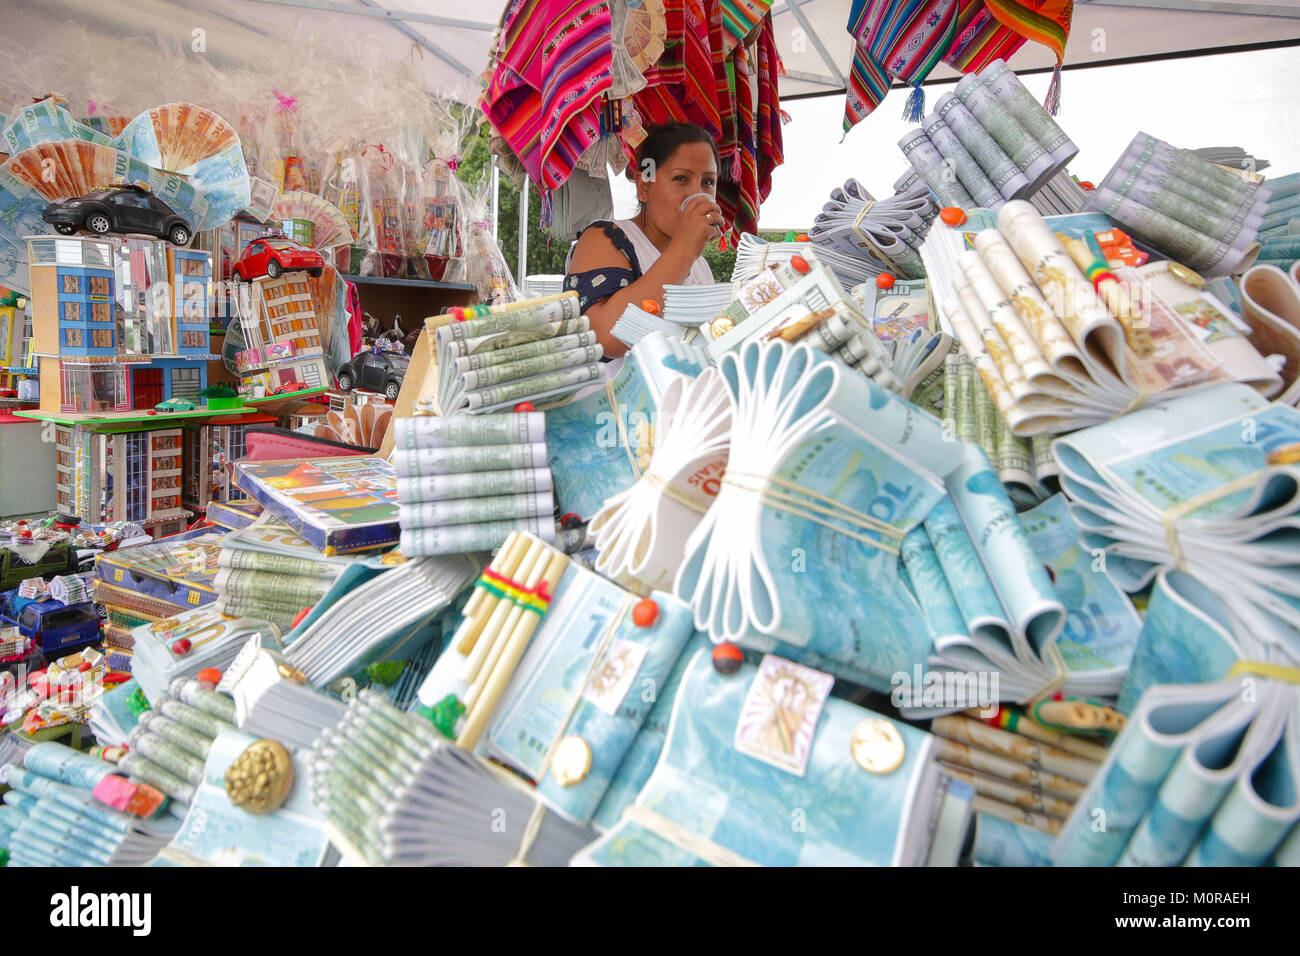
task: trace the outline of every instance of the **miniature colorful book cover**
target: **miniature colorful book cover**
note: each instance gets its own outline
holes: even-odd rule
[[[306,460],[236,462],[236,484],[326,555],[375,549],[395,544],[400,536],[395,472],[392,464],[379,457],[343,457]]]
[[[207,529],[163,538],[150,544],[144,544],[101,555],[95,560],[98,579],[111,585],[182,607],[197,607],[212,602],[216,596],[213,584],[218,568],[217,562],[221,547],[222,534]]]
[[[230,531],[242,530],[252,524],[263,512],[262,506],[254,500],[245,498],[221,502],[214,501],[209,503],[206,513],[207,518],[212,524]]]

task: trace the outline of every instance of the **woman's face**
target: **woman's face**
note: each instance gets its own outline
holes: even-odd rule
[[[706,142],[682,144],[661,166],[652,170],[643,170],[638,182],[638,197],[643,205],[648,223],[667,236],[673,236],[684,199],[700,192],[715,197],[718,172],[712,149]]]

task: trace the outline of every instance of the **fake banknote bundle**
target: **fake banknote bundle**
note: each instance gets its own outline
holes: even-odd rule
[[[436,618],[476,576],[479,564],[476,558],[464,555],[412,558],[393,566],[373,567],[361,564],[349,570],[285,639],[284,660],[313,687],[321,687],[363,671],[369,665],[386,660],[404,660],[428,641]]]
[[[672,328],[694,328],[707,323],[720,314],[730,305],[734,298],[733,283],[727,282],[701,286],[665,285],[662,315],[660,321],[670,324]]]
[[[810,244],[805,242],[769,241],[745,232],[736,247],[736,258],[731,279],[733,284],[751,280],[765,269],[788,262],[797,255],[808,259],[810,251],[832,272],[840,283],[847,288],[865,281],[872,281],[881,270],[857,254],[851,255],[841,250],[818,243],[810,250]]]
[[[298,680],[298,676],[273,646],[266,646],[256,635],[242,646],[235,660],[224,670],[222,680],[217,689],[231,694],[235,704],[235,722],[240,730],[263,737],[273,737],[289,748],[307,748],[325,728],[335,726],[346,708],[342,702]]]
[[[1104,555],[1107,572],[1130,593],[1147,585],[1161,568],[1174,567],[1192,577],[1221,602],[1233,621],[1233,631],[1260,642],[1267,654],[1300,661],[1300,629],[1296,625],[1300,598],[1300,566],[1291,533],[1300,504],[1293,450],[1300,441],[1300,413],[1288,406],[1267,403],[1255,390],[1231,383],[1204,388],[1058,440],[1053,448],[1061,469],[1061,487],[1072,500],[1072,514],[1082,530],[1080,545],[1088,552]]]
[[[1262,366],[1226,368],[1214,342],[1202,340],[1191,322],[1129,269],[1107,272],[1086,241],[1096,230],[1110,228],[1105,218],[1088,214],[1045,220],[1026,202],[1005,203],[995,219],[983,210],[972,213],[966,224],[953,229],[939,222],[931,231],[924,249],[932,288],[943,317],[969,357],[1014,436],[1054,434],[1106,420],[1151,400],[1158,393],[1219,381],[1235,373],[1256,380]]]
[[[1257,264],[1246,271],[1239,283],[1240,310],[1249,341],[1271,360],[1280,363],[1275,369],[1279,383],[1275,390],[1266,390],[1264,394],[1273,395],[1278,388],[1277,401],[1290,405],[1300,404],[1300,266],[1293,263],[1286,272],[1271,264]]]
[[[327,556],[272,513],[263,513],[247,527],[223,535],[214,586],[217,596],[214,608],[222,614],[268,621],[287,631],[291,622],[303,609],[314,605],[327,592],[344,569],[359,559],[348,555]]]
[[[543,866],[562,866],[594,835],[589,827],[573,825],[536,802],[527,785],[510,773],[454,745],[424,718],[398,710],[374,690],[361,690],[337,726],[322,733],[306,758],[312,770],[312,799],[325,817],[325,831],[351,865],[423,865],[502,866],[512,862]]]
[[[952,349],[944,359],[942,384],[943,400],[937,412],[958,440],[975,443],[983,450],[1012,500],[1019,507],[1031,507],[1045,500],[1059,490],[1058,469],[1050,447],[1051,435],[1040,435],[1024,438],[1014,435],[997,408],[992,396],[979,377],[969,357],[961,349]]]
[[[289,765],[275,772],[287,774],[287,794],[282,804],[268,812],[252,813],[247,807],[234,805],[228,787],[228,771],[248,749],[266,745],[251,734],[232,728],[223,731],[212,741],[202,767],[202,776],[186,815],[172,841],[160,851],[160,860],[172,865],[277,866],[318,866],[325,862],[331,853],[322,815],[311,800],[313,772],[301,754],[284,757]]]
[[[937,756],[944,771],[975,790],[974,809],[1002,820],[1019,822],[1045,834],[1058,834],[1076,802],[1094,776],[1107,752],[1101,744],[1044,728],[1029,717],[1002,710],[997,717],[1012,716],[1008,721],[977,719],[978,710],[934,718],[929,729],[936,737]]]
[[[678,691],[666,742],[650,779],[616,825],[574,859],[574,864],[607,866],[754,865],[952,865],[969,820],[971,792],[965,784],[940,779],[931,736],[913,727],[887,719],[829,694],[831,676],[769,654],[758,666],[746,664],[727,676],[716,671],[703,650],[688,663]],[[789,826],[790,807],[805,808],[807,826]],[[871,806],[870,815],[851,809]],[[958,826],[945,826],[955,816]]]
[[[942,330],[936,310],[929,294],[928,284],[925,279],[896,280],[888,289],[882,289],[874,283],[865,283],[852,289],[853,300],[859,304],[861,313],[870,320],[872,332],[885,349],[892,373],[904,385],[900,394],[909,398],[924,380],[943,362],[952,345],[952,338]]]
[[[1062,171],[1079,150],[1001,59],[994,60],[979,73],[964,76],[953,91],[939,98],[935,111],[924,119],[920,129],[909,132],[899,142],[900,149],[943,206],[998,209],[1008,200],[1027,199]]]
[[[180,677],[173,681],[165,696],[153,700],[151,710],[139,718],[124,742],[127,752],[119,760],[117,766],[133,780],[153,786],[179,803],[191,804],[203,777],[203,764],[215,739],[224,731],[234,729],[234,707],[229,697],[189,678]]]
[[[1295,836],[1300,814],[1300,690],[1294,678],[1277,678],[1250,661],[1232,676],[1210,684],[1157,685],[1148,689],[1051,850],[1057,865],[1220,866],[1295,865],[1300,862],[1300,839]]]
[[[480,306],[462,310],[457,320],[443,325],[430,319],[430,331],[435,333],[435,352],[438,364],[438,407],[444,415],[488,413],[510,409],[522,401],[538,403],[556,401],[601,378],[602,347],[597,343],[586,317],[580,315],[578,295],[571,291],[552,297],[520,301],[503,306]]]
[[[1172,260],[1212,277],[1239,273],[1250,267],[1261,251],[1255,236],[1264,223],[1269,191],[1243,177],[1145,133],[1137,133],[1124,154],[1094,192],[1090,205]]]
[[[517,527],[551,541],[555,540],[554,503],[543,412],[514,413],[510,411],[480,415],[444,417],[424,415],[395,419],[394,465],[396,473],[402,553],[408,557],[459,553],[496,548]]]
[[[642,593],[670,588],[684,551],[686,539],[716,496],[726,466],[731,434],[731,404],[719,371],[710,367],[695,379],[680,377],[672,383],[658,407],[650,441],[638,444],[639,450],[652,444],[653,451],[637,483],[607,499],[588,526],[598,554],[594,569],[627,588]]]
[[[591,820],[654,700],[640,691],[663,684],[692,631],[690,608],[665,592],[653,591],[646,600],[577,565],[539,539],[521,534],[512,536],[480,577],[457,632],[418,693],[422,711],[458,746],[504,764],[537,783],[536,798],[564,818],[583,825]]]
[[[942,423],[826,356],[804,346],[752,341],[724,356],[719,366],[733,404],[730,458],[717,498],[691,536],[673,590],[695,608],[695,624],[716,642],[732,641],[754,649],[783,654],[883,690],[893,675],[927,659],[931,639],[922,612],[900,578],[898,560],[903,540],[947,494],[943,479],[961,464],[961,445],[942,441]]]
[[[716,363],[724,354],[754,340],[778,340],[800,344],[831,355],[888,390],[901,394],[905,386],[892,371],[890,353],[872,331],[871,324],[833,275],[811,251],[806,249],[802,264],[792,263],[768,270],[742,286],[734,306],[702,330],[712,340],[706,348]],[[758,293],[755,286],[767,286],[765,293]],[[746,289],[757,294],[747,299]]]
[[[0,765],[0,782],[11,788],[0,799],[0,844],[10,849],[9,866],[141,866],[151,861],[176,831],[178,820],[169,814],[157,815],[164,796],[151,788],[142,788],[117,775],[114,766],[56,743],[39,743],[27,749],[21,764]]]
[[[132,672],[148,700],[155,701],[164,696],[174,680],[179,677],[192,677],[208,667],[222,670],[233,661],[244,643],[254,634],[262,634],[271,645],[278,641],[282,629],[274,623],[226,615],[213,606],[185,612],[159,622],[143,624],[133,629],[133,649]]]
[[[851,179],[831,191],[829,200],[815,218],[807,234],[820,251],[831,250],[861,259],[871,274],[887,272],[903,278],[921,278],[925,273],[918,251],[930,224],[939,213],[924,184],[916,185],[889,198],[877,201],[857,180]]]
[[[619,363],[612,363],[613,378],[546,412],[546,437],[557,511],[562,515],[573,513],[589,521],[609,497],[632,486],[641,476],[639,434],[653,422],[656,410],[671,382],[683,376],[698,376],[708,364],[699,348],[656,332],[641,340]]]

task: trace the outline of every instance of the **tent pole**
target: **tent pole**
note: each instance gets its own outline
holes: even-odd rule
[[[498,226],[499,204],[499,172],[495,156],[493,154],[491,168],[491,207],[492,237],[494,242],[499,244],[499,230]]]
[[[529,176],[525,175],[520,198],[518,231],[519,229],[517,276],[517,281],[522,293],[527,269],[527,252],[530,188],[531,182]]]

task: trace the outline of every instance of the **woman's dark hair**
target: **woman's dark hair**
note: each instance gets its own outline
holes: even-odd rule
[[[720,157],[714,140],[710,133],[700,125],[692,123],[676,122],[653,126],[636,150],[634,166],[628,166],[627,176],[635,182],[638,175],[648,182],[659,167],[663,166],[681,146],[693,143],[707,143],[712,151],[717,167],[721,171]]]

